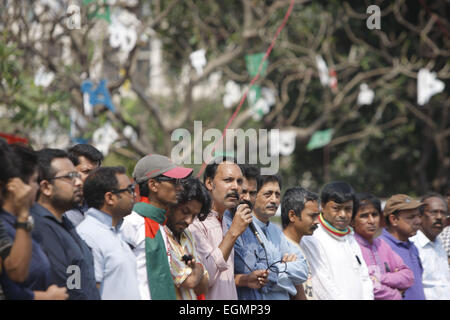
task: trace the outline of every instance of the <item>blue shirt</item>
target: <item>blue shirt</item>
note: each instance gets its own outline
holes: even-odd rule
[[[93,258],[89,248],[77,233],[71,222],[67,218],[63,216],[61,221],[58,221],[55,216],[42,206],[36,203],[30,210],[35,220],[35,227],[33,232],[41,238],[42,247],[50,262],[51,267],[50,276],[50,282],[60,287],[67,287],[67,292],[70,300],[97,300],[101,298],[96,287],[94,269]]]
[[[266,250],[260,245],[252,231],[248,227],[236,241],[234,246],[235,254],[234,264],[235,274],[248,274],[255,270],[266,270],[268,266],[272,265],[268,278],[268,283],[260,289],[253,289],[246,287],[237,287],[237,291],[239,300],[289,300],[291,295],[295,295],[297,292],[295,286],[305,282],[308,276],[309,271],[305,258],[299,249],[288,241],[280,228],[272,223],[265,224],[253,216],[253,222],[266,249]],[[280,262],[286,253],[291,254],[293,253],[297,255],[297,260],[292,262],[284,263]],[[227,231],[231,225],[233,215],[227,210],[224,214],[224,219]],[[267,262],[266,259],[266,251],[267,253]]]
[[[85,216],[85,214],[89,208],[86,202],[83,202],[83,204],[65,212],[64,214],[70,221],[73,225],[75,227],[76,227],[84,220]]]
[[[128,244],[122,240],[119,230],[122,224],[123,220],[118,223],[114,228],[112,225],[112,216],[94,208],[90,208],[85,215],[85,219],[80,223],[76,229],[92,250],[94,258],[95,272],[96,281],[100,284],[100,293],[102,299],[123,300],[140,300],[140,294],[138,288],[136,258]]]
[[[13,281],[7,276],[6,272],[3,272],[0,277],[0,283],[3,289],[6,299],[23,300],[34,300],[34,295],[33,291],[45,291],[49,285],[50,264],[47,257],[38,242],[38,240],[33,234],[32,241],[32,254],[29,267],[29,271],[27,279],[22,283],[18,283]],[[14,225],[16,221],[16,217],[3,209],[0,209],[0,220],[2,220],[7,233],[14,240],[16,232]]]
[[[422,280],[423,268],[420,259],[417,247],[410,241],[401,241],[396,238],[385,229],[384,228],[380,237],[382,239],[387,243],[388,243],[393,250],[395,252],[401,257],[406,265],[413,271],[414,277],[414,284],[410,288],[405,291],[404,300],[425,300],[424,290]]]

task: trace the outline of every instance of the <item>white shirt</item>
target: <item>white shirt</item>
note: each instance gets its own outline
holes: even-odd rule
[[[443,247],[441,240],[437,237],[433,243],[423,232],[419,230],[415,236],[408,239],[413,242],[419,251],[419,255],[423,269],[423,284],[425,296],[427,300],[450,300],[450,271],[448,265],[447,253]]]
[[[138,285],[140,295],[142,300],[151,300],[151,294],[149,288],[146,263],[145,244],[145,218],[133,211],[131,214],[125,217],[121,230],[121,235],[123,240],[133,247],[133,253],[135,254],[136,258]],[[164,228],[160,228],[161,233],[164,241],[165,246],[167,249],[167,237]]]
[[[374,300],[372,281],[370,279],[367,266],[363,258],[360,248],[353,235],[353,230],[348,234],[342,237],[336,236],[326,231],[320,224],[312,236],[304,236],[301,241],[300,245],[304,252],[312,273],[312,286],[317,299],[322,300]]]

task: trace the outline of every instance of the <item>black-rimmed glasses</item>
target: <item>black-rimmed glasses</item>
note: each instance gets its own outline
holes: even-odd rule
[[[116,189],[111,191],[112,193],[117,194],[125,192],[129,192],[130,194],[134,196],[135,194],[135,188],[136,188],[134,184],[130,185],[126,188],[120,189]]]

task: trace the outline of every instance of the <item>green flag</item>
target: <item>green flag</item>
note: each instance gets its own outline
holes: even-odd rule
[[[331,141],[334,130],[332,129],[326,129],[328,130],[317,131],[312,135],[306,148],[309,151],[325,146]]]
[[[93,2],[96,2],[95,7],[94,5],[94,10],[89,10],[87,14],[88,19],[97,18],[106,20],[109,23],[111,23],[110,12],[110,8],[108,4],[107,6],[107,0],[103,0],[103,6],[99,6],[97,2],[99,2],[96,0],[83,0],[83,5],[88,5]]]
[[[246,55],[245,58],[247,70],[251,77],[255,77],[257,75],[260,64],[265,55],[265,53],[255,53],[257,54]],[[263,63],[260,75],[263,76],[265,75],[267,70],[268,64],[268,60],[265,60]]]

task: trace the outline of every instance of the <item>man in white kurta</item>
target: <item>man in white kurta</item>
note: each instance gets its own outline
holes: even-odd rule
[[[374,300],[372,280],[370,279],[367,266],[364,260],[359,246],[354,237],[354,233],[349,224],[352,216],[354,192],[349,184],[342,182],[332,182],[324,187],[321,194],[322,212],[319,217],[319,223],[318,228],[312,236],[304,236],[300,243],[310,267],[312,276],[312,285],[318,300]]]
[[[312,276],[312,286],[316,295],[319,300],[373,300],[373,287],[369,275],[368,270],[359,247],[353,235],[353,231],[342,237],[335,236],[327,231],[320,225],[312,236],[304,236],[301,242],[301,247],[304,251],[307,259],[310,265]]]

